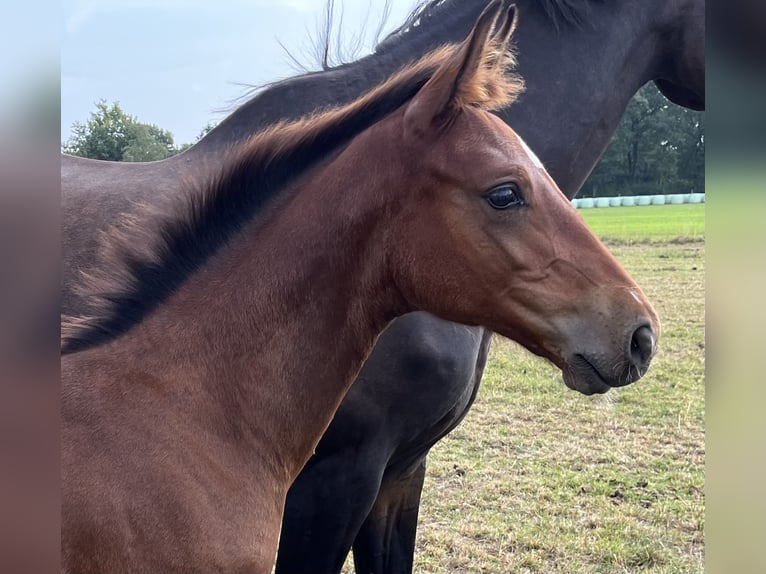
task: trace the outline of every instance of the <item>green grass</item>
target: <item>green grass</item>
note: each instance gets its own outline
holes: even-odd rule
[[[705,244],[701,237],[703,209],[699,206],[641,207],[584,210],[583,214],[596,231],[612,241],[612,251],[648,294],[664,323],[659,352],[648,374],[636,384],[595,397],[586,397],[566,388],[557,369],[507,340],[496,337],[477,401],[461,425],[432,449],[423,493],[414,570],[423,573],[615,574],[619,573],[690,574],[704,571],[705,404],[704,399]]]
[[[705,204],[682,204],[677,205],[618,207],[584,209],[578,210],[594,231],[608,243],[666,242],[698,241],[704,239],[705,223]]]

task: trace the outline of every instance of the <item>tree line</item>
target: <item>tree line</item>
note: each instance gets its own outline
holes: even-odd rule
[[[71,137],[62,144],[62,152],[69,154],[94,159],[113,161],[142,162],[162,160],[184,151],[193,144],[187,143],[176,145],[172,133],[156,125],[141,122],[135,117],[125,112],[118,102],[108,103],[101,99],[87,121],[73,123]],[[200,131],[197,141],[213,128],[213,124],[209,123]]]
[[[579,193],[579,197],[589,197],[704,192],[704,160],[705,154],[704,113],[692,111],[670,103],[651,83],[642,88],[632,99],[607,150]],[[188,143],[177,146],[170,132],[152,124],[146,124],[122,110],[118,101],[110,104],[101,99],[86,122],[74,122],[72,135],[61,147],[65,153],[96,159],[116,161],[151,161],[164,159],[180,152],[194,144]],[[197,141],[213,128],[214,124],[209,124],[200,131]]]
[[[696,112],[670,103],[651,82],[645,86],[632,98],[607,150],[579,193],[578,197],[593,197],[685,193],[704,193],[704,161],[705,157],[704,112]]]

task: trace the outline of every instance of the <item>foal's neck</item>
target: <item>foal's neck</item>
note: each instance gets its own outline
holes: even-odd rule
[[[368,174],[384,171],[372,163],[387,161],[381,156],[365,160],[365,170],[348,170],[354,162],[335,160],[329,167],[311,175],[278,198],[277,202],[195,273],[167,302],[128,335],[129,344],[145,345],[141,351],[130,356],[144,356],[182,366],[184,371],[166,382],[188,397],[199,397],[200,404],[192,404],[203,424],[239,440],[272,458],[273,468],[283,469],[290,481],[307,460],[380,333],[392,318],[409,310],[388,277],[386,234],[379,231],[387,216],[386,195],[393,187],[390,181],[371,184]],[[167,343],[163,351],[149,349],[143,341],[161,339]]]

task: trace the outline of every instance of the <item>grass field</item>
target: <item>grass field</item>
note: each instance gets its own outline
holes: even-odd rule
[[[659,242],[673,241],[678,242],[703,240],[705,225],[704,216],[705,204],[683,204],[674,205],[600,208],[579,210],[592,229],[601,237],[610,243]]]
[[[582,214],[644,289],[664,322],[659,352],[648,374],[636,384],[598,397],[585,397],[566,388],[556,369],[507,340],[496,338],[476,403],[463,423],[431,451],[423,497],[414,571],[438,574],[458,572],[596,574],[635,573],[696,573],[704,570],[704,471],[705,451],[704,360],[705,282],[704,205],[583,209]]]

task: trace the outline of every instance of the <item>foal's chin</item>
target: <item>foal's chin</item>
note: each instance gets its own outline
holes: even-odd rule
[[[635,382],[643,376],[648,368],[648,362],[645,367],[640,369],[623,361],[616,361],[612,364],[605,363],[594,357],[589,357],[583,354],[576,354],[567,361],[567,365],[562,371],[564,382],[571,389],[586,395],[603,394],[614,388],[626,386]]]
[[[572,369],[562,370],[564,383],[571,389],[588,396],[595,394],[603,394],[609,391],[612,387],[605,380],[595,373],[591,374],[579,373]]]

